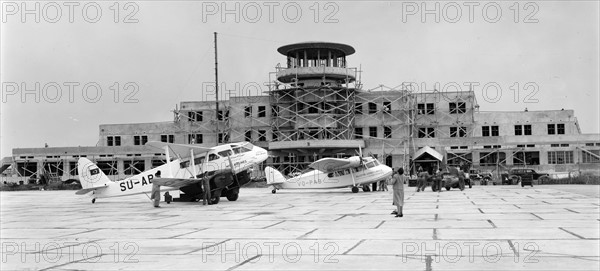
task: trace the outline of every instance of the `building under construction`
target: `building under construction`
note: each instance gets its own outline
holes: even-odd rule
[[[269,95],[233,97],[224,101],[185,101],[180,103],[172,121],[151,123],[107,124],[99,125],[99,143],[93,147],[25,148],[13,149],[13,156],[3,159],[3,178],[14,180],[30,179],[34,176],[44,176],[48,179],[77,179],[76,161],[80,157],[86,157],[96,162],[106,174],[115,179],[132,175],[159,165],[165,162],[162,154],[143,145],[148,141],[159,141],[184,144],[195,144],[208,147],[229,142],[249,141],[270,151],[268,164],[287,174],[304,169],[312,162],[324,157],[346,157],[356,155],[362,150],[363,155],[372,155],[389,166],[409,168],[422,167],[433,172],[441,163],[451,165],[475,168],[501,173],[513,167],[528,167],[544,172],[587,172],[598,175],[600,159],[600,134],[582,134],[573,110],[490,112],[481,111],[473,92],[413,92],[410,84],[402,84],[393,88],[380,88],[376,91],[362,90],[358,69],[348,66],[347,58],[355,52],[354,48],[344,44],[324,42],[308,42],[282,46],[277,51],[285,57],[286,65],[277,67],[270,75]]]

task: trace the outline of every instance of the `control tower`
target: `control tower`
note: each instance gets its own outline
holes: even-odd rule
[[[277,51],[286,57],[286,64],[284,68],[278,65],[275,75],[275,86],[270,89],[270,102],[274,113],[271,119],[271,126],[273,134],[273,141],[269,143],[269,148],[277,157],[275,163],[279,161],[286,165],[297,165],[302,168],[314,161],[324,157],[342,157],[355,155],[359,147],[364,147],[364,141],[354,139],[354,122],[357,68],[348,68],[347,57],[355,52],[354,48],[345,44],[325,42],[304,42],[282,46]],[[295,169],[279,168],[284,171],[294,171]]]

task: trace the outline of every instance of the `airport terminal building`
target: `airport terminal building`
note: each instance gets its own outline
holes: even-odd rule
[[[99,140],[96,147],[13,148],[13,155],[2,160],[3,178],[11,180],[29,179],[33,175],[65,180],[78,178],[76,164],[79,157],[85,157],[96,162],[101,169],[113,179],[123,178],[165,163],[165,156],[158,150],[143,145],[150,140],[209,147],[224,143],[246,141],[269,150],[270,156],[266,163],[285,173],[301,170],[322,157],[349,157],[361,153],[376,157],[383,163],[393,167],[415,168],[419,166],[432,171],[442,163],[485,170],[498,174],[515,167],[532,168],[541,172],[573,172],[600,175],[600,134],[582,134],[574,110],[488,112],[481,110],[472,91],[454,92],[413,92],[410,85],[402,85],[396,89],[373,91],[362,90],[357,69],[348,67],[346,58],[356,51],[349,45],[325,42],[308,42],[282,46],[277,51],[286,58],[286,63],[271,74],[269,92],[261,96],[236,96],[224,101],[182,101],[171,121],[149,123],[103,124],[99,126]]]

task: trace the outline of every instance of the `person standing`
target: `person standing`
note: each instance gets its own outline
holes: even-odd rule
[[[422,170],[418,173],[417,177],[418,183],[417,192],[424,191],[427,185],[427,181],[430,177],[429,173],[426,171]]]
[[[153,200],[153,204],[155,208],[158,208],[160,203],[160,196],[161,198],[160,191],[160,185],[154,182],[153,181],[151,195],[151,199]],[[155,178],[157,179],[161,178],[161,174],[160,170],[155,173]]]
[[[391,213],[397,215],[394,217],[403,217],[404,190],[404,182],[405,176],[403,175],[404,171],[403,168],[399,168],[398,171],[393,174],[392,178],[391,183],[393,187],[393,205],[397,206],[397,210],[396,210]]]

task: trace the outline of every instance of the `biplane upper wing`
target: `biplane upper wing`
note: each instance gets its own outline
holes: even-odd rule
[[[361,162],[355,163],[354,159],[348,158],[323,158],[310,164],[309,167],[324,172],[330,172],[351,167],[359,165]]]
[[[202,153],[210,151],[213,148],[202,147],[193,145],[183,144],[168,143],[164,142],[153,141],[149,141],[144,145],[149,146],[163,150],[165,146],[166,146],[180,157],[185,158],[190,156],[190,150],[194,150],[195,153]]]
[[[155,183],[162,186],[166,186],[176,188],[178,188],[201,182],[203,180],[201,179],[192,178],[194,179],[173,178],[154,178],[156,179],[152,179],[152,183]]]

